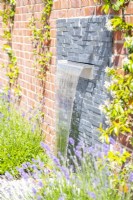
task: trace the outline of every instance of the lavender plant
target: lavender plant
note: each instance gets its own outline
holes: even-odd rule
[[[51,160],[51,164],[48,168],[44,167],[44,163],[39,160],[34,160],[34,163],[32,165],[28,163],[24,165],[19,169],[20,173],[23,178],[31,178],[37,181],[32,190],[34,195],[33,199],[60,200],[71,200],[73,199],[82,200],[131,200],[132,198],[132,192],[133,174],[131,168],[130,168],[132,164],[126,167],[131,169],[124,175],[121,171],[121,165],[117,167],[115,161],[115,155],[123,159],[123,164],[125,164],[127,159],[126,151],[121,149],[120,151],[114,149],[112,150],[112,146],[105,144],[101,146],[97,145],[94,147],[89,147],[85,146],[83,142],[80,142],[75,148],[74,143],[76,142],[72,139],[69,140],[73,148],[74,155],[69,152],[69,157],[66,161],[60,153],[59,158],[55,157],[51,152],[48,146],[41,141],[41,145],[47,153]],[[115,185],[113,181],[117,178],[118,179],[126,179],[127,183],[127,188],[123,188],[123,184],[122,186],[118,181]],[[111,154],[112,151],[112,158],[108,159],[108,154]],[[27,177],[25,177],[25,172],[27,172]]]
[[[40,142],[43,138],[42,137],[41,130],[38,125],[31,120],[29,121],[24,118],[25,114],[23,112],[22,116],[19,112],[18,113],[10,101],[10,94],[6,95],[8,96],[4,95],[0,99],[0,175],[4,175],[7,171],[11,173],[12,175],[17,176],[18,174],[18,170],[17,172],[16,167],[20,167],[22,163],[27,162],[31,162],[33,158],[41,157],[44,161],[44,163],[47,159],[41,147],[40,146]]]

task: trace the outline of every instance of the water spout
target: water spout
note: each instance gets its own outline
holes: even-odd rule
[[[74,100],[76,92],[77,85],[78,83],[79,77],[92,80],[93,78],[93,65],[85,64],[81,63],[71,62],[62,60],[57,62],[57,101],[56,116],[57,120],[56,123],[57,143],[57,152],[61,152],[63,156],[66,156],[67,150],[68,141],[70,130],[71,122],[73,107]]]

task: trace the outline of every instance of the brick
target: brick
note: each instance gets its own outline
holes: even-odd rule
[[[129,15],[127,16],[125,16],[125,20],[127,23],[131,23],[132,25],[133,21],[133,16]],[[133,7],[132,9],[132,15],[133,13]]]
[[[104,13],[102,10],[102,6],[96,6],[96,15],[103,15]]]
[[[51,29],[50,32],[51,38],[56,38],[56,29]]]
[[[113,33],[113,39],[116,41],[122,40],[123,36],[123,33],[119,31],[117,31]]]
[[[61,9],[61,1],[57,0],[58,1],[54,1],[53,6],[53,10],[57,10]]]
[[[70,7],[73,8],[77,8],[81,7],[81,0],[71,0],[71,2]]]
[[[126,54],[127,52],[123,45],[124,44],[115,44],[114,47],[114,53],[117,54]]]
[[[132,16],[133,12],[133,2],[129,2],[129,3],[126,8],[125,13],[127,14],[131,14]]]
[[[114,61],[113,64],[114,62],[114,67],[121,67],[122,65],[122,61],[124,58],[125,57],[121,55],[117,55],[114,57]]]
[[[58,16],[55,18],[59,18],[57,17],[62,18],[67,18],[67,10],[61,10],[59,11],[58,12]]]
[[[71,7],[71,0],[58,0],[61,1],[61,9],[67,9]]]
[[[89,2],[91,1],[87,0],[81,0],[81,3],[82,7],[89,6],[91,4]]]
[[[95,7],[86,7],[83,9],[84,15],[84,16],[88,16],[93,15],[97,12],[96,11]]]

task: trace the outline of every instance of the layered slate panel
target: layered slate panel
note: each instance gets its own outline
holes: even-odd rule
[[[68,60],[76,62],[90,63],[98,66],[107,64],[109,55],[111,55],[112,41],[112,33],[106,30],[105,24],[108,18],[101,16],[98,17],[81,18],[65,19],[61,19],[57,21],[57,55],[59,60],[65,59]]]
[[[98,139],[98,128],[100,123],[104,123],[105,120],[103,115],[99,109],[99,105],[108,97],[103,87],[105,79],[105,74],[104,70],[106,66],[111,66],[112,46],[112,33],[108,31],[105,26],[107,20],[108,20],[107,16],[94,16],[92,17],[83,18],[61,19],[57,20],[57,60],[66,60],[74,62],[81,63],[92,64],[94,68],[94,78],[95,79],[91,80],[80,78],[78,84],[74,104],[73,110],[73,114],[71,126],[71,136],[77,138],[80,140],[85,139],[88,144],[95,143]]]

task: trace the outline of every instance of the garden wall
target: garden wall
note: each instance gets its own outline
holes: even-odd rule
[[[22,97],[20,105],[23,109],[26,112],[34,107],[37,107],[37,102],[39,102],[39,96],[42,92],[42,88],[40,82],[36,76],[35,68],[33,66],[34,61],[33,52],[32,53],[33,48],[31,40],[31,31],[28,25],[33,11],[36,16],[40,16],[40,13],[43,7],[41,0],[17,0],[17,5],[15,18],[15,22],[13,32],[13,49],[17,58],[17,62],[20,69],[19,82],[22,89]],[[57,43],[56,35],[57,31],[57,20],[63,18],[69,18],[95,16],[100,16],[104,14],[101,11],[101,5],[96,5],[93,0],[56,0],[54,2],[52,12],[50,17],[51,33],[51,47],[50,49],[53,54],[50,70],[47,74],[45,90],[44,107],[45,116],[44,125],[44,130],[46,134],[46,139],[48,144],[53,145],[55,140],[55,127],[56,125],[55,120],[56,116],[55,107],[55,99],[56,65],[56,59],[57,51],[56,47]],[[114,44],[112,61],[114,62],[114,66],[117,66],[121,64],[121,59],[126,52],[123,47],[123,43],[121,39],[122,38],[120,33],[116,32],[113,37],[114,41]],[[0,23],[0,43],[1,41],[0,50],[0,63],[8,63],[7,55],[3,53],[2,48],[2,44],[4,44],[2,37],[2,23]],[[125,12],[126,14],[126,21],[133,22],[133,1],[128,6]],[[1,69],[0,78],[1,84],[5,84],[7,80],[5,74],[5,69]],[[90,88],[94,86],[90,86]]]

